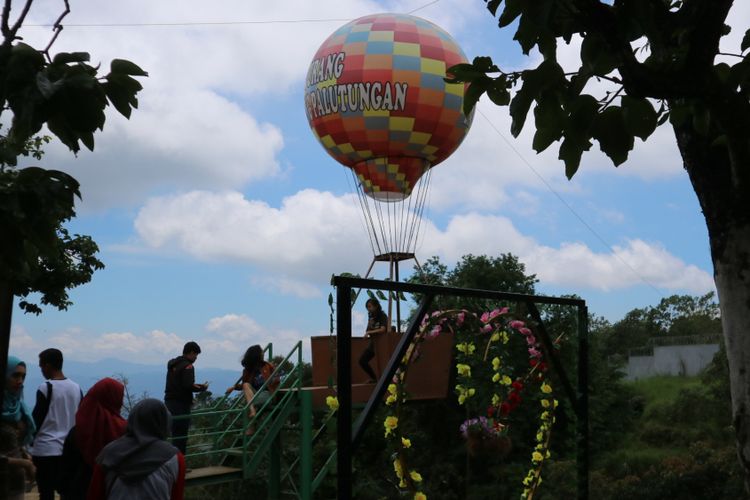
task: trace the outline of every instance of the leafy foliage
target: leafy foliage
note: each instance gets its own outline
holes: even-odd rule
[[[582,2],[575,0],[485,0],[490,13],[498,18],[498,27],[516,26],[514,38],[527,56],[535,47],[544,58],[535,69],[505,72],[488,57],[476,57],[471,64],[459,64],[448,69],[450,83],[470,83],[464,102],[465,114],[470,112],[484,93],[498,106],[508,105],[512,119],[511,133],[518,137],[533,104],[536,130],[532,146],[538,153],[560,141],[559,158],[564,161],[567,177],[572,177],[578,169],[583,152],[588,151],[595,141],[616,166],[626,161],[636,138],[645,141],[658,126],[669,120],[675,125],[685,125],[694,133],[716,140],[726,140],[721,117],[716,110],[718,103],[713,100],[737,96],[746,106],[750,95],[750,61],[746,55],[737,55],[736,64],[714,63],[719,38],[728,32],[722,23],[731,2],[686,2],[676,1]],[[574,71],[564,70],[557,60],[557,42],[570,43],[574,36],[581,36],[580,67]],[[597,96],[591,93],[591,81],[611,83],[610,89]],[[739,47],[743,53],[750,45],[749,30]],[[639,60],[636,53],[646,53],[645,59]]]
[[[0,196],[3,202],[0,208],[0,231],[3,235],[3,244],[0,248],[0,286],[25,299],[18,303],[24,311],[39,314],[42,308],[27,297],[34,292],[42,294],[39,303],[65,309],[71,304],[66,290],[90,281],[92,273],[104,266],[95,255],[99,249],[90,237],[69,233],[63,224],[75,216],[75,199],[80,198],[79,183],[71,176],[59,171],[30,167],[18,169],[19,157],[30,157],[41,160],[43,146],[51,138],[35,136],[44,126],[75,154],[80,150],[81,144],[90,150],[94,150],[94,134],[105,126],[105,109],[110,103],[127,118],[138,105],[137,94],[143,87],[134,77],[148,76],[146,72],[130,61],[116,59],[111,62],[109,74],[99,75],[99,65],[89,65],[90,55],[85,52],[62,52],[50,58],[48,51],[54,39],[44,52],[18,41],[17,34],[29,9],[23,11],[11,27],[9,8],[2,12],[3,42],[0,46],[0,117],[10,126],[0,134]],[[62,27],[58,23],[68,13],[67,9],[55,25],[56,37]],[[6,113],[13,116],[8,120]]]

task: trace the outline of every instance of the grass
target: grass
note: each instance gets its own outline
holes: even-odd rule
[[[648,413],[654,406],[662,406],[675,401],[680,391],[684,389],[700,386],[701,384],[699,377],[675,376],[663,375],[635,381],[628,383],[636,392],[640,396],[644,398],[645,402],[644,413]]]

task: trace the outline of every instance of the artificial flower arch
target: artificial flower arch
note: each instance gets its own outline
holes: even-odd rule
[[[400,364],[388,388],[386,404],[392,409],[383,421],[385,436],[393,448],[393,466],[402,494],[413,493],[415,500],[427,500],[422,490],[423,477],[417,470],[409,466],[409,455],[414,452],[411,439],[403,434],[399,422],[401,406],[407,399],[405,384],[410,365],[420,357],[420,344],[439,335],[444,331],[472,331],[470,338],[456,343],[457,383],[454,389],[459,404],[465,405],[473,398],[486,398],[487,415],[471,416],[458,429],[467,440],[472,436],[489,440],[506,439],[511,428],[507,418],[522,402],[521,392],[532,386],[538,389],[541,409],[535,447],[530,458],[531,465],[523,481],[522,499],[531,500],[542,479],[542,465],[550,456],[549,447],[555,411],[559,404],[546,377],[548,369],[541,346],[531,330],[523,321],[509,318],[507,307],[478,315],[466,310],[437,311],[425,317],[415,338]],[[529,358],[529,369],[524,375],[514,378],[504,371],[508,352],[505,347],[514,335],[524,337]],[[482,383],[472,378],[472,368],[487,364],[492,367],[491,391],[484,391]],[[509,447],[500,447],[508,452]]]

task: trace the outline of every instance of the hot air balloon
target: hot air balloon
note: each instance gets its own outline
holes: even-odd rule
[[[390,261],[392,278],[394,262],[398,280],[398,262],[413,258],[420,234],[419,229],[427,199],[431,169],[444,160],[458,147],[468,132],[472,117],[463,114],[464,85],[445,83],[446,70],[456,64],[467,62],[466,57],[451,36],[433,23],[414,16],[399,14],[377,14],[363,17],[345,24],[328,37],[317,51],[309,67],[306,79],[305,108],[310,126],[320,143],[334,159],[348,168],[353,177],[375,257],[373,261]]]

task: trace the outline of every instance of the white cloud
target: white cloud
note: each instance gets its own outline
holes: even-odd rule
[[[707,272],[684,262],[671,254],[659,244],[652,244],[637,239],[629,240],[625,246],[614,246],[614,252],[609,254],[596,253],[582,243],[565,243],[558,249],[547,247],[536,248],[524,258],[530,271],[537,273],[542,282],[571,287],[578,287],[608,291],[646,284],[661,290],[678,290],[701,294],[714,289],[713,279]]]
[[[337,197],[331,194],[307,189],[283,200],[281,207],[277,209],[261,202],[245,199],[238,193],[194,192],[179,196],[153,199],[142,209],[136,220],[136,230],[145,244],[151,247],[183,252],[203,260],[233,259],[281,274],[281,284],[289,276],[294,276],[295,287],[304,282],[310,290],[332,274],[360,267],[369,260],[369,253],[363,241],[364,234],[349,196]],[[596,252],[579,242],[565,242],[556,248],[539,244],[534,238],[522,234],[507,217],[470,213],[451,217],[444,229],[424,220],[424,236],[417,254],[425,256],[438,255],[448,262],[454,262],[467,253],[493,255],[508,252],[515,254],[546,284],[604,290],[625,288],[647,282],[659,288],[703,292],[714,287],[709,274],[671,255],[661,244],[632,239],[608,252]],[[606,216],[616,219],[619,214],[613,213]]]
[[[274,355],[285,355],[289,353],[296,343],[305,337],[299,331],[280,328],[269,328],[262,326],[255,320],[243,314],[225,314],[227,315],[212,318],[207,322],[206,329],[210,335],[199,341],[202,347],[202,362],[212,366],[226,367],[226,361],[228,357],[234,357],[239,360],[247,348],[256,344],[264,346],[269,342],[273,343]],[[308,342],[303,342],[303,355],[306,359],[310,359]]]
[[[36,342],[24,327],[19,325],[13,325],[11,328],[11,334],[9,348],[9,353],[14,356],[16,352],[27,354],[30,353],[36,354],[40,346],[38,342]]]
[[[322,296],[322,292],[320,288],[309,283],[283,275],[277,276],[254,277],[252,281],[255,285],[259,285],[265,289],[271,291],[285,295],[293,296],[305,299],[320,297]]]
[[[264,333],[264,329],[253,319],[245,315],[229,314],[223,316],[210,319],[206,327],[207,331],[233,341],[247,341]]]
[[[261,201],[245,199],[240,193],[232,192],[215,193],[196,191],[176,196],[153,198],[141,209],[135,221],[136,231],[146,245],[156,248],[176,248],[202,260],[230,260],[255,263],[265,269],[285,274],[288,269],[296,278],[321,280],[336,270],[357,269],[368,261],[370,253],[353,198],[349,196],[339,197],[327,192],[321,192],[307,189],[283,199],[280,209]]]

